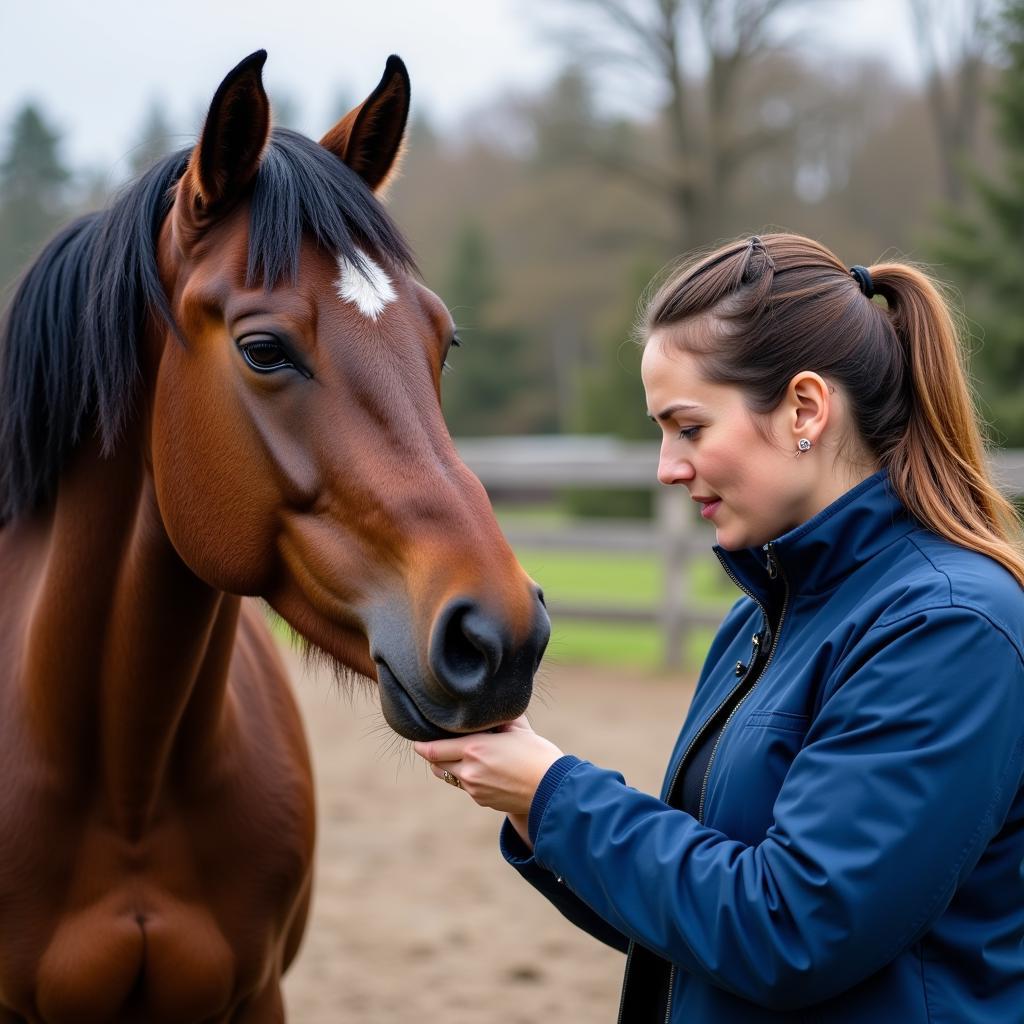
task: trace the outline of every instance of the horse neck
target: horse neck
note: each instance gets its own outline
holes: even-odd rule
[[[137,833],[152,815],[174,771],[199,772],[223,723],[227,674],[238,618],[239,600],[215,590],[198,579],[179,558],[165,531],[140,444],[124,443],[113,458],[103,458],[93,445],[84,446],[63,478],[49,522],[45,565],[31,615],[25,664],[30,722],[49,762],[76,786],[88,787],[108,805],[113,820],[128,833]]]

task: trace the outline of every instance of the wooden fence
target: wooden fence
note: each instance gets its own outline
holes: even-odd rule
[[[620,442],[604,438],[559,436],[546,438],[464,440],[457,443],[461,455],[492,495],[554,494],[569,489],[652,489],[655,513],[653,521],[575,521],[563,527],[512,527],[506,532],[513,547],[610,552],[654,552],[661,569],[662,591],[657,608],[551,603],[552,617],[597,621],[653,623],[661,630],[664,667],[679,668],[687,634],[695,625],[718,625],[725,609],[696,605],[692,599],[691,568],[696,560],[706,559],[713,541],[713,529],[702,520],[685,487],[659,485],[656,480],[657,444]],[[1024,450],[998,452],[992,461],[997,479],[1008,495],[1024,495]]]

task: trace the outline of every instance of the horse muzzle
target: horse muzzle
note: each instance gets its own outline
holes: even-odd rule
[[[407,624],[388,629],[383,621],[371,633],[371,653],[376,663],[382,711],[392,730],[412,740],[427,740],[485,730],[514,719],[525,711],[532,694],[532,682],[549,639],[550,624],[539,588],[533,596],[532,621],[525,637],[515,640],[509,627],[472,598],[458,597],[448,601],[437,615],[431,628],[425,666]]]

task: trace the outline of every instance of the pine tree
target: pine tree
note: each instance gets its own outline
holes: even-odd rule
[[[1002,144],[1002,171],[996,179],[975,172],[970,176],[975,200],[973,213],[947,213],[944,219],[944,235],[935,247],[937,258],[949,268],[963,290],[974,333],[980,333],[980,343],[974,346],[972,370],[984,404],[983,411],[995,428],[993,441],[1024,448],[1024,240],[1024,0],[1009,0],[1003,12],[1000,36],[1008,62],[995,97],[998,136]]]
[[[540,166],[560,166],[572,161],[591,157],[599,134],[599,126],[595,114],[592,88],[582,68],[578,66],[570,66],[560,74],[535,111],[532,118],[535,133],[536,161]]]
[[[299,130],[301,123],[301,107],[297,98],[290,92],[281,89],[272,91],[271,104],[274,126]]]
[[[66,187],[71,176],[58,157],[59,135],[47,125],[39,109],[33,103],[26,103],[16,115],[11,129],[9,146],[0,164],[0,285],[8,284],[54,229],[68,214]]]
[[[636,307],[624,302],[619,319],[601,338],[596,361],[583,370],[573,428],[579,433],[604,435],[632,441],[656,441],[657,432],[644,413],[645,398],[640,373],[642,350],[634,338]],[[638,491],[591,489],[569,492],[567,506],[573,514],[582,516],[643,517],[651,515],[651,491],[648,487]],[[628,296],[643,295],[658,266],[653,260],[641,258],[634,265],[629,275]]]
[[[139,141],[132,151],[130,159],[133,176],[140,175],[177,147],[177,141],[174,136],[166,110],[162,102],[154,100],[148,108],[140,133]]]
[[[450,268],[442,293],[457,324],[462,346],[449,354],[450,372],[446,373],[442,383],[443,408],[451,433],[456,436],[479,436],[528,432],[554,425],[537,421],[547,403],[553,404],[549,395],[539,389],[539,374],[533,372],[523,334],[515,329],[495,324],[491,318],[491,310],[498,293],[497,279],[489,243],[479,224],[468,219],[461,226],[454,241]]]
[[[626,301],[613,328],[604,333],[599,347],[598,360],[584,369],[574,427],[579,433],[602,434],[629,440],[653,440],[658,436],[644,413],[644,394],[640,374],[642,350],[634,337],[636,307]],[[630,297],[643,295],[657,269],[657,264],[651,259],[639,258],[631,269],[626,294]]]

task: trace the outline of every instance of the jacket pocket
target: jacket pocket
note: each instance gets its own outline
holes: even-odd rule
[[[782,711],[759,710],[750,712],[745,723],[747,727],[758,728],[769,728],[804,734],[807,730],[810,722],[809,716]]]

